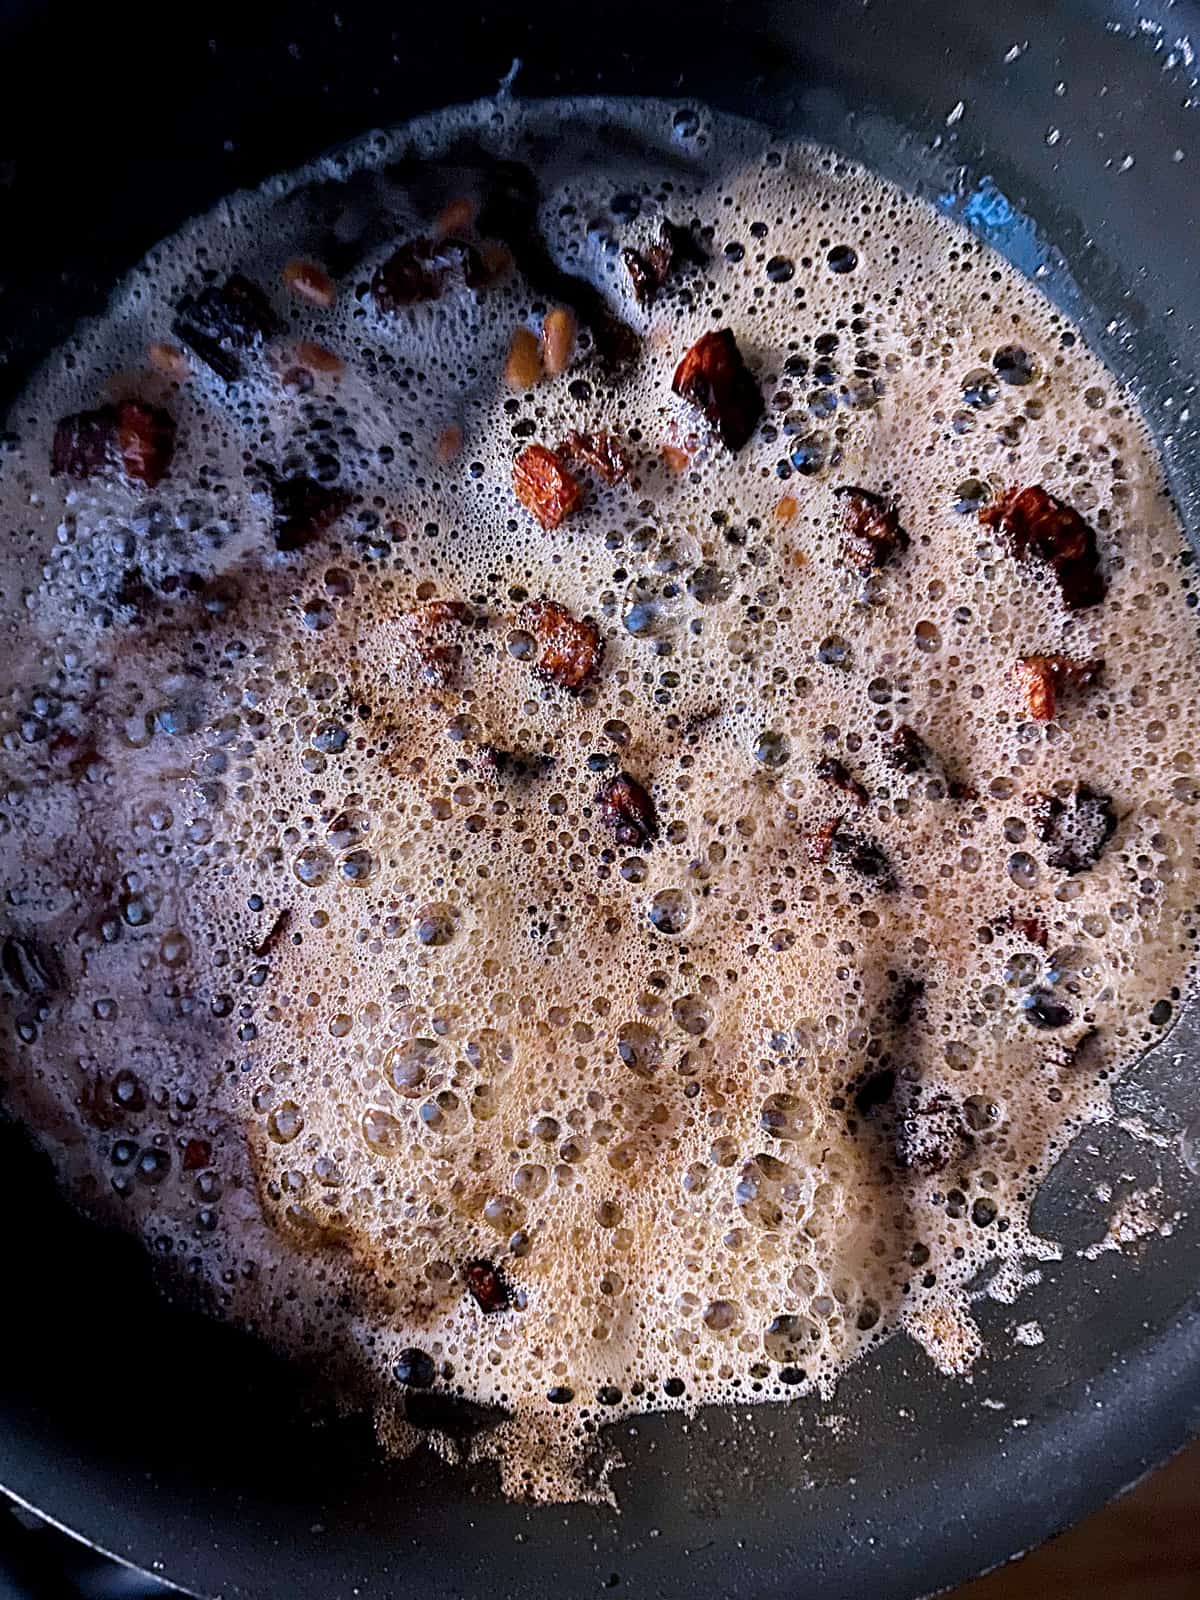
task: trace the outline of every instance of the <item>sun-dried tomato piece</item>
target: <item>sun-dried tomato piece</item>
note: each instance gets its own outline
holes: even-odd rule
[[[1116,830],[1118,821],[1111,797],[1079,782],[1067,802],[1055,795],[1036,794],[1029,797],[1034,832],[1040,841],[1051,846],[1045,856],[1047,867],[1073,876],[1089,869],[1096,863]]]
[[[1035,721],[1052,721],[1056,713],[1058,693],[1065,687],[1082,688],[1093,684],[1102,672],[1104,663],[1098,659],[1082,661],[1063,654],[1052,654],[1025,656],[1018,660],[1015,670],[1018,687],[1024,701],[1028,716]]]
[[[628,455],[621,441],[607,430],[602,429],[590,432],[570,431],[558,446],[555,454],[591,467],[607,484],[613,485],[628,476],[631,464]]]
[[[625,247],[620,254],[628,272],[635,297],[640,304],[648,304],[665,285],[677,264],[704,265],[709,257],[689,230],[663,218],[651,243],[642,250]]]
[[[389,312],[411,305],[437,299],[449,289],[461,287],[476,289],[487,284],[488,276],[482,256],[474,246],[460,239],[447,237],[439,239],[419,238],[402,244],[376,271],[372,279],[371,292],[380,309]]]
[[[764,402],[757,382],[746,365],[731,329],[721,328],[704,334],[686,353],[676,368],[672,385],[674,392],[696,407],[716,429],[726,447],[736,453],[751,437],[764,409]]]
[[[207,1167],[211,1164],[212,1152],[211,1141],[199,1138],[189,1138],[184,1145],[181,1162],[182,1170],[187,1171],[196,1171]]]
[[[281,324],[262,289],[242,274],[234,273],[220,286],[210,285],[195,295],[184,295],[177,304],[171,330],[221,378],[230,383],[241,377],[244,369],[239,353],[253,349],[281,330]]]
[[[851,485],[841,485],[833,491],[842,498],[842,510],[840,560],[865,576],[887,565],[895,555],[908,547],[910,537],[900,525],[898,510],[894,503],[870,491]]]
[[[931,754],[930,748],[911,726],[902,724],[892,731],[890,742],[883,755],[889,766],[909,776],[915,775],[928,767]]]
[[[657,831],[658,821],[652,800],[641,784],[625,772],[621,772],[604,786],[597,796],[604,821],[614,829],[617,843],[624,845],[640,845],[651,839]]]
[[[835,758],[829,757],[816,762],[815,775],[818,779],[847,794],[852,800],[856,807],[862,808],[868,804],[868,792],[861,782],[854,778],[844,763]]]
[[[321,483],[306,475],[283,477],[267,464],[259,463],[258,468],[267,482],[273,506],[273,531],[275,547],[282,552],[293,552],[304,548],[330,527],[352,502],[352,494],[341,488]]]
[[[806,836],[806,849],[810,860],[819,865],[827,863],[832,853],[834,840],[844,819],[839,815],[825,822]]]
[[[1047,948],[1049,937],[1048,930],[1041,918],[1031,915],[1012,916],[1012,928],[1030,942],[1042,948]]]
[[[462,1269],[467,1288],[484,1314],[492,1314],[506,1309],[509,1303],[508,1289],[500,1270],[491,1262],[480,1258],[466,1263]]]
[[[116,416],[115,407],[107,406],[98,409],[65,416],[57,424],[53,440],[51,460],[53,474],[84,480],[105,470],[112,464],[115,441]]]
[[[170,465],[175,449],[176,426],[172,417],[164,410],[136,401],[128,401],[118,406],[116,427],[118,452],[126,477],[154,487],[163,479]]]
[[[991,925],[1000,932],[1011,932],[1041,948],[1046,948],[1049,941],[1049,931],[1044,921],[1038,915],[1015,912],[1011,907],[993,917]]]
[[[582,504],[583,492],[581,484],[555,452],[536,442],[522,450],[513,463],[513,487],[518,500],[532,513],[544,529],[553,530]]]
[[[472,608],[463,601],[455,599],[433,599],[420,604],[405,617],[404,624],[421,660],[423,676],[432,684],[444,687],[450,680],[461,658],[461,646],[452,637],[460,628],[471,625],[476,619]]]
[[[603,650],[603,643],[597,625],[589,619],[577,619],[560,603],[544,599],[531,603],[522,614],[522,619],[541,647],[536,670],[572,691],[582,688],[597,671]]]
[[[1014,556],[1020,560],[1038,560],[1050,566],[1059,584],[1064,604],[1072,612],[1099,604],[1107,593],[1107,583],[1100,570],[1096,534],[1080,513],[1038,485],[1019,490],[1013,488],[979,511],[980,522],[1001,532]]]
[[[63,417],[57,425],[52,446],[52,472],[82,480],[112,468],[120,471],[129,479],[155,487],[166,474],[175,449],[176,425],[168,412],[139,401],[129,401]]]

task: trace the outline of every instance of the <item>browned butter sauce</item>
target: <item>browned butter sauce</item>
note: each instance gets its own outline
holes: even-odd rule
[[[158,248],[37,377],[7,421],[15,440],[0,460],[5,656],[0,844],[5,1104],[35,1131],[80,1207],[138,1233],[228,1317],[321,1364],[374,1406],[384,1441],[406,1448],[412,1396],[453,1395],[502,1413],[469,1447],[499,1461],[506,1491],[555,1499],[584,1493],[579,1464],[598,1423],[634,1411],[827,1391],[865,1347],[904,1327],[949,1374],[965,1372],[978,1349],[967,1285],[1055,1253],[1027,1223],[1037,1184],[1071,1134],[1107,1107],[1107,1081],[1161,1033],[1190,978],[1195,930],[1200,686],[1186,549],[1148,433],[1129,397],[1038,289],[954,223],[838,156],[689,108],[596,101],[534,107],[488,103],[384,135],[219,207]],[[111,466],[79,478],[49,472],[57,419],[135,396],[175,419],[175,456],[156,487]],[[1096,534],[1105,598],[1072,612],[1048,563],[1016,558],[979,508],[1035,484],[1077,510]],[[728,327],[765,404],[746,444],[732,451],[671,382],[689,346]],[[513,494],[513,456],[571,432],[607,429],[628,458],[625,476],[574,464],[583,502],[545,529]],[[239,271],[265,292],[271,317],[238,348],[232,382],[185,348],[174,308]],[[436,297],[407,305],[370,288],[377,269],[451,205],[456,248]],[[573,689],[545,674],[547,601],[594,625],[595,659]],[[1056,654],[1104,668],[1060,685],[1052,721],[1030,716],[1016,662]],[[864,488],[858,550],[890,506],[906,536],[876,569],[844,549],[845,486]],[[692,245],[642,301],[624,251],[651,250],[665,217]],[[557,321],[551,374],[528,386],[545,314],[565,302],[564,273],[587,280],[576,339]],[[632,332],[623,368],[614,362],[603,306]],[[540,199],[514,231],[511,205],[536,181]]]

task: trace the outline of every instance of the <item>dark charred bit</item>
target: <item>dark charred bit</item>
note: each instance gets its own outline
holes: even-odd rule
[[[54,993],[61,987],[61,974],[56,955],[31,936],[7,935],[0,946],[0,968],[14,989],[27,996],[42,996]]]
[[[674,392],[697,408],[717,431],[728,450],[737,452],[749,441],[764,410],[764,402],[757,382],[745,364],[732,330],[724,328],[704,334],[687,352],[677,366],[672,385]]]
[[[1068,801],[1039,792],[1028,797],[1034,831],[1039,841],[1050,846],[1045,855],[1046,866],[1073,876],[1094,866],[1116,830],[1118,821],[1111,797],[1094,790],[1084,783],[1078,783]]]
[[[1022,997],[1021,1007],[1026,1020],[1039,1029],[1052,1030],[1066,1026],[1073,1020],[1074,1012],[1049,989],[1035,988]]]
[[[422,676],[432,685],[443,688],[449,683],[461,659],[462,647],[450,636],[460,628],[471,625],[476,619],[473,611],[465,602],[455,599],[432,599],[419,605],[403,619],[407,632],[411,635],[422,664]]]
[[[959,802],[972,802],[979,800],[979,792],[976,787],[958,778],[947,778],[947,795],[951,800]]]
[[[707,265],[709,258],[708,251],[689,227],[675,223],[667,218],[661,218],[655,239],[646,252],[653,268],[665,277],[676,264],[683,264],[701,267]]]
[[[510,751],[490,743],[479,746],[477,762],[480,771],[486,775],[498,778],[511,778],[518,781],[536,779],[546,775],[555,767],[555,757],[542,753],[527,755]]]
[[[981,508],[979,518],[986,526],[998,529],[1016,560],[1038,560],[1051,568],[1059,584],[1064,605],[1073,612],[1099,604],[1107,593],[1107,583],[1101,572],[1095,532],[1079,513],[1039,485],[1007,491],[992,503]]]
[[[895,889],[896,882],[889,859],[881,846],[876,842],[860,834],[841,831],[839,827],[832,837],[832,860],[844,865],[855,874],[867,880],[876,888],[887,891]]]
[[[1102,659],[1080,660],[1061,654],[1053,653],[1022,657],[1017,661],[1015,671],[1017,683],[1028,717],[1036,721],[1052,721],[1056,715],[1058,694],[1065,688],[1083,688],[1091,685],[1099,678],[1104,666]]]
[[[477,289],[487,284],[488,276],[482,256],[473,245],[456,238],[419,238],[402,244],[376,271],[371,281],[371,292],[378,307],[386,312],[437,299],[449,290],[461,288]]]
[[[934,1174],[944,1170],[973,1141],[964,1124],[960,1108],[948,1093],[941,1091],[923,1099],[920,1087],[913,1084],[906,1097],[906,1103],[899,1107],[893,1137],[895,1159],[900,1167],[926,1174]]]
[[[945,764],[926,741],[910,725],[902,724],[893,730],[883,752],[884,760],[895,771],[911,777],[923,772],[940,775],[944,782],[947,797],[955,801],[974,801],[979,799],[978,790],[972,785],[947,773]]]
[[[119,470],[129,480],[143,483],[155,488],[167,473],[175,451],[176,425],[168,412],[139,401],[129,401],[63,417],[57,425],[52,446],[52,471],[81,481],[107,470]]]
[[[722,708],[718,705],[711,705],[689,715],[683,724],[683,732],[688,744],[695,744],[704,730],[708,726],[722,714]]]
[[[625,247],[620,255],[628,271],[635,298],[642,306],[650,303],[667,282],[676,264],[704,265],[709,257],[690,231],[664,218],[660,222],[655,238],[643,251]]]
[[[827,821],[815,830],[809,833],[806,838],[806,846],[809,859],[820,866],[828,862],[832,853],[835,839],[844,819],[840,815]]]
[[[352,495],[344,489],[323,484],[305,475],[284,477],[267,463],[257,462],[256,469],[266,484],[273,507],[273,535],[275,548],[283,554],[304,549],[330,527],[352,502]]]
[[[884,752],[885,759],[891,768],[911,776],[927,769],[931,754],[930,748],[911,726],[903,724],[893,730],[889,743]]]
[[[253,954],[260,958],[266,957],[274,951],[290,928],[294,914],[292,908],[286,907],[280,910],[264,937],[253,948]]]
[[[847,794],[858,808],[866,807],[868,801],[868,792],[861,782],[854,778],[847,767],[839,759],[829,757],[816,762],[815,774],[818,779]]]
[[[481,1310],[487,1315],[505,1310],[509,1303],[508,1289],[500,1270],[491,1262],[480,1258],[467,1262],[463,1268],[463,1274],[468,1290]]]
[[[865,576],[887,565],[895,555],[908,547],[910,537],[900,525],[898,511],[893,503],[870,491],[849,484],[836,487],[834,493],[842,497],[842,511],[840,560]]]
[[[234,273],[220,286],[210,285],[195,295],[184,295],[176,305],[171,331],[225,382],[232,383],[241,377],[244,370],[240,353],[250,351],[281,330],[282,325],[261,288],[240,273]]]
[[[117,1114],[113,1106],[108,1084],[102,1073],[85,1073],[81,1084],[78,1103],[89,1125],[101,1131],[107,1131],[113,1127],[117,1119]]]
[[[499,1407],[481,1404],[460,1396],[414,1386],[409,1382],[404,1397],[404,1419],[413,1427],[445,1435],[463,1448],[476,1436],[509,1420],[510,1413]]]
[[[890,1102],[896,1088],[896,1073],[893,1067],[879,1067],[860,1079],[853,1093],[853,1105],[860,1117],[869,1118]]]
[[[606,484],[613,485],[628,476],[631,465],[627,452],[619,439],[608,431],[603,429],[589,432],[573,430],[561,441],[555,454],[593,469]]]
[[[186,1140],[181,1157],[181,1166],[184,1171],[199,1171],[211,1165],[212,1157],[212,1146],[210,1140],[194,1137]]]
[[[526,447],[515,458],[513,466],[513,486],[516,497],[546,530],[554,530],[583,503],[583,487],[556,453],[545,446],[536,443]]]
[[[651,798],[645,789],[627,773],[621,772],[596,795],[604,821],[614,829],[617,843],[628,846],[641,845],[654,837],[658,827],[657,817]]]
[[[577,619],[557,601],[541,599],[525,607],[521,615],[523,622],[532,632],[540,647],[537,672],[573,692],[582,689],[597,672],[603,651],[603,643],[597,625],[589,619]]]
[[[848,1087],[854,1114],[869,1129],[888,1158],[901,1170],[930,1175],[941,1172],[974,1142],[965,1124],[960,1106],[950,1094],[940,1090],[928,1096],[911,1068],[899,1071],[885,1061],[862,1074]],[[855,1117],[849,1119],[850,1132],[856,1131]]]
[[[924,979],[908,975],[900,979],[890,1000],[889,1009],[891,1021],[897,1026],[904,1026],[911,1020],[916,1003],[924,994],[926,986]]]

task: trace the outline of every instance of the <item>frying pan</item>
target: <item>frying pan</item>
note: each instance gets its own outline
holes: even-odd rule
[[[1065,1252],[1017,1305],[980,1301],[987,1352],[969,1383],[944,1380],[902,1339],[849,1372],[833,1401],[641,1418],[617,1427],[619,1508],[508,1505],[487,1480],[449,1471],[425,1452],[406,1464],[379,1461],[366,1424],[314,1412],[308,1380],[243,1336],[201,1320],[159,1294],[140,1250],[85,1226],[57,1200],[49,1172],[14,1128],[0,1129],[0,1481],[11,1495],[113,1554],[201,1595],[380,1600],[385,1596],[590,1598],[605,1588],[650,1596],[910,1597],[954,1584],[1081,1517],[1200,1431],[1200,1207],[1186,1160],[1200,1112],[1200,1023],[1184,1009],[1171,1035],[1115,1089],[1116,1115],[1067,1150],[1041,1193],[1034,1220]],[[645,93],[708,102],[835,145],[962,217],[1046,286],[1138,393],[1162,439],[1185,522],[1200,527],[1200,462],[1193,419],[1200,267],[1193,217],[1200,135],[1189,36],[1200,42],[1200,5],[1032,0],[845,0],[667,4],[429,6],[198,6],[175,12],[101,4],[0,6],[0,407],[18,391],[23,374],[152,242],[221,196],[372,126],[494,91],[516,58],[515,93]],[[1105,1232],[1100,1179],[1122,1193],[1159,1184],[1168,1231],[1137,1253],[1078,1253]],[[1047,1337],[1036,1349],[1014,1342],[1015,1325],[1037,1319]]]

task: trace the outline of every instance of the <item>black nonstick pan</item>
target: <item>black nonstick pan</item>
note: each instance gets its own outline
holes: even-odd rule
[[[250,1341],[168,1303],[137,1248],[85,1226],[57,1200],[50,1174],[14,1127],[0,1127],[0,1482],[12,1496],[102,1548],[198,1595],[331,1599],[514,1597],[823,1595],[823,1600],[909,1600],[986,1569],[1081,1517],[1200,1431],[1200,1028],[1185,1011],[1167,1040],[1115,1089],[1115,1117],[1078,1140],[1046,1183],[1034,1219],[1065,1251],[1018,1304],[980,1303],[987,1353],[969,1383],[945,1380],[901,1338],[850,1372],[833,1401],[646,1418],[620,1427],[619,1508],[518,1506],[424,1454],[405,1464],[380,1461],[365,1422],[332,1420],[313,1407],[309,1382]],[[320,5],[154,8],[0,4],[0,412],[28,369],[152,242],[232,188],[259,181],[369,127],[492,92],[514,66],[514,94],[653,93],[685,105],[699,99],[832,144],[954,211],[1045,284],[1139,393],[1164,445],[1185,522],[1200,528],[1200,459],[1196,435],[1200,251],[1195,223],[1200,111],[1190,39],[1200,48],[1200,5],[1114,0],[844,0],[671,4],[419,6]],[[1102,1178],[1116,1196],[1160,1183],[1166,1231],[1128,1252],[1079,1253],[1102,1234],[1111,1208],[1095,1199]],[[1014,1342],[1015,1324],[1037,1319],[1047,1336],[1037,1349]]]

